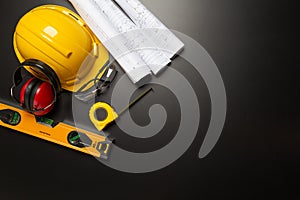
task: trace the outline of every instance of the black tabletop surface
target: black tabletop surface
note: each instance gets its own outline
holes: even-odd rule
[[[216,0],[172,0],[156,1],[143,0],[142,2],[160,18],[169,28],[185,34],[197,41],[209,54],[217,66],[224,83],[227,99],[226,121],[220,138],[212,150],[206,157],[199,159],[198,154],[210,122],[211,112],[211,100],[205,82],[183,57],[176,58],[170,67],[179,71],[191,84],[198,98],[201,112],[201,119],[197,136],[186,152],[176,161],[162,169],[147,173],[126,173],[111,168],[99,162],[93,157],[1,127],[0,132],[1,180],[0,191],[0,199],[62,199],[66,198],[83,199],[195,199],[218,199],[222,198],[263,199],[274,197],[285,199],[299,199],[300,135],[300,120],[299,109],[300,95],[298,46],[299,42],[297,28],[299,24],[296,20],[296,6],[290,1],[283,2],[254,0],[250,1]],[[136,152],[149,152],[161,148],[172,140],[180,121],[180,112],[177,101],[168,89],[156,84],[151,84],[155,92],[130,109],[132,118],[140,125],[147,125],[149,118],[144,114],[152,104],[162,104],[168,114],[165,126],[155,137],[144,139],[129,137],[114,124],[105,130],[115,138],[119,147]],[[57,4],[73,9],[67,0],[16,1],[18,0],[1,1],[1,51],[0,96],[1,102],[12,104],[9,94],[13,74],[18,62],[13,50],[12,37],[15,26],[22,15],[36,6],[46,4]],[[72,123],[70,94],[65,92],[61,97],[53,116]],[[100,99],[104,101],[110,98],[111,90]],[[119,77],[123,73],[120,69]]]

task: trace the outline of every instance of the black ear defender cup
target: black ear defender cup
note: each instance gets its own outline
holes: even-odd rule
[[[57,101],[57,97],[61,92],[61,85],[59,79],[53,69],[46,64],[38,60],[30,59],[25,61],[18,67],[14,73],[13,78],[13,85],[11,88],[11,94],[12,98],[18,102],[23,108],[32,113],[38,115],[43,115],[48,113],[53,108],[53,104]],[[44,81],[34,76],[26,70],[25,66],[36,72],[41,72],[49,81]]]
[[[34,89],[38,87],[37,86],[41,84],[41,81],[40,80],[36,78],[32,78],[28,85],[27,86],[26,88],[25,86],[25,91],[23,95],[23,100],[25,107],[26,108],[29,110],[33,110],[33,108],[30,103],[32,94],[34,95],[33,92]],[[20,97],[20,101],[21,99],[22,97]]]
[[[38,80],[37,84],[36,82],[35,84],[32,88],[29,95],[27,96],[29,96],[28,101],[28,105],[30,109],[30,110],[34,110],[35,109],[35,105],[34,104],[36,95],[38,92],[38,91],[41,87],[41,85],[45,82]],[[26,96],[27,95],[23,96],[26,97]]]

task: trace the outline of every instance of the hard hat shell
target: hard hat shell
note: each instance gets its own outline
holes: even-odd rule
[[[19,21],[16,27],[14,35],[14,49],[17,57],[20,62],[30,59],[36,59],[45,63],[51,67],[57,75],[60,81],[62,88],[69,91],[75,91],[97,76],[103,74],[98,72],[102,70],[109,60],[109,53],[81,18],[75,13],[64,7],[55,5],[44,5],[33,9],[24,15]],[[42,79],[46,79],[40,74],[38,74],[29,67],[28,66],[27,70],[34,75]]]

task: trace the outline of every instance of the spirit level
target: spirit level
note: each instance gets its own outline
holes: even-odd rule
[[[32,114],[20,109],[1,103],[0,104],[0,125],[5,127],[25,133],[29,135],[37,137],[78,151],[98,157],[105,159],[107,159],[109,151],[112,141],[105,136],[94,133],[60,122],[55,122],[54,120],[43,117],[37,117]]]

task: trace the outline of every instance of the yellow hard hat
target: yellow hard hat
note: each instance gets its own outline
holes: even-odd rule
[[[109,58],[109,54],[108,52],[81,18],[75,13],[64,7],[53,5],[46,5],[44,6],[40,6],[26,13],[19,21],[16,27],[14,35],[14,48],[17,58],[21,63],[29,59],[35,59],[41,61],[51,67],[59,79],[62,88],[69,91],[76,91],[91,80],[101,76],[100,72],[108,62]],[[28,66],[27,70],[35,76],[39,77],[40,76]]]

